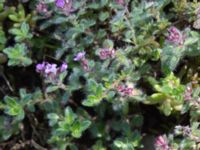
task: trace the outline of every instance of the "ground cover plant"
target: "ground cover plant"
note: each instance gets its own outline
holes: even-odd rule
[[[0,107],[0,149],[11,150],[90,150],[200,150],[200,24],[200,3],[196,0],[63,0],[0,0]]]

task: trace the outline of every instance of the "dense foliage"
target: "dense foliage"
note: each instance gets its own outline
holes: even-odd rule
[[[5,149],[17,150],[21,149],[54,150],[91,150],[143,150],[200,150],[200,144],[200,31],[200,2],[195,0],[62,0],[0,0],[0,99],[0,148]]]

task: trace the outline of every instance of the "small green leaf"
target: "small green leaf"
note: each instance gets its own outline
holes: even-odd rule
[[[26,23],[24,22],[22,23],[20,28],[18,27],[10,29],[9,32],[14,35],[15,35],[15,40],[16,42],[20,42],[24,40],[31,39],[32,37],[32,35],[33,34],[29,33],[29,25]]]
[[[88,8],[93,9],[99,9],[100,7],[99,3],[91,2],[93,3],[89,3],[87,6]]]
[[[109,13],[107,12],[101,12],[99,16],[99,20],[103,22],[104,21],[109,17]]]
[[[107,39],[107,40],[104,41],[103,46],[106,48],[113,48],[114,46],[114,44],[112,40]]]
[[[191,45],[197,42],[198,40],[198,38],[194,38],[190,37],[192,38],[187,38],[185,42],[184,41],[184,45]]]
[[[174,70],[178,64],[180,60],[184,55],[184,49],[182,48],[183,49],[176,47],[171,46],[167,46],[162,50],[161,57],[161,66],[164,73],[167,74]]]
[[[0,29],[0,51],[4,48],[7,40],[4,32],[1,26]],[[1,62],[1,61],[0,60],[0,62]]]
[[[101,2],[101,7],[103,7],[108,4],[108,0],[101,0],[100,4]]]
[[[75,113],[73,113],[72,109],[69,107],[68,106],[65,110],[65,122],[70,125],[74,122],[75,118],[77,117]]]
[[[91,91],[92,92],[96,92],[97,88],[97,84],[98,85],[95,80],[91,80],[93,79],[89,80],[88,84],[90,92]]]
[[[99,84],[96,90],[96,97],[101,98],[103,93],[103,88],[102,84]]]
[[[9,47],[3,50],[3,52],[7,55],[9,59],[8,64],[10,66],[27,66],[31,64],[32,62],[32,60],[26,56],[27,52],[27,46],[26,48],[25,44],[17,44],[13,47]]]
[[[67,74],[67,72],[65,71],[63,72],[59,75],[59,78],[60,82],[64,82],[63,81],[65,78]]]
[[[81,131],[83,131],[87,129],[91,124],[91,121],[87,120],[83,120],[85,121],[81,121]]]
[[[124,143],[123,142],[119,140],[115,140],[114,143],[114,144],[117,148],[121,148],[125,147]]]
[[[81,126],[80,122],[75,122],[71,128],[71,132],[72,136],[76,138],[80,138],[82,134],[81,127]]]
[[[9,14],[9,19],[13,21],[18,22],[19,20],[17,16],[13,14],[11,14],[10,16]]]
[[[165,101],[160,107],[160,108],[164,113],[166,116],[169,116],[171,113],[173,109],[172,108],[170,104],[170,101],[169,100],[165,100]]]
[[[60,88],[58,87],[60,86],[48,86],[46,90],[47,93],[50,93],[55,91]]]
[[[6,104],[4,113],[5,112],[7,114],[11,116],[15,116],[17,120],[23,120],[24,116],[25,116],[23,108],[19,103],[16,98],[14,98],[6,96],[4,99],[4,100]]]
[[[101,99],[99,99],[95,96],[93,95],[89,95],[86,100],[85,100],[81,103],[85,106],[91,107],[96,105],[100,103]]]
[[[165,95],[161,93],[155,93],[151,95],[147,100],[148,101],[144,101],[144,103],[149,104],[156,104],[161,102],[165,100],[166,99],[166,95]]]
[[[47,116],[47,117],[49,120],[49,124],[50,126],[54,126],[57,122],[59,118],[59,116],[57,114],[53,113],[49,113]]]

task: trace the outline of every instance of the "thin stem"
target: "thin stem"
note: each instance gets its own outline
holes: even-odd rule
[[[133,42],[136,46],[137,45],[137,41],[135,35],[135,31],[133,23],[132,25],[131,23],[129,19],[128,19],[126,15],[124,16],[126,21],[127,21],[128,25],[131,30],[133,34]],[[127,7],[127,5],[125,8],[126,12],[128,15],[128,17],[130,17],[130,13]]]

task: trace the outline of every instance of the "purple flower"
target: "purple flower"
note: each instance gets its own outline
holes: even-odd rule
[[[56,75],[57,73],[57,65],[55,64],[47,64],[45,68],[45,74],[47,75],[51,74]]]
[[[166,138],[164,138],[164,137],[160,135],[160,136],[157,137],[155,141],[155,146],[157,149],[164,150],[169,150],[169,148]]]
[[[46,65],[44,61],[43,63],[39,64],[36,65],[36,72],[40,73],[44,72],[45,68],[45,64]]]
[[[72,0],[56,0],[55,4],[56,4],[57,7],[62,9],[63,12],[67,15],[75,10],[72,8],[72,4],[73,4]]]
[[[63,63],[60,67],[60,72],[62,72],[66,71],[66,70],[68,67],[69,66],[65,63]]]
[[[76,61],[78,61],[84,58],[85,56],[85,52],[83,51],[84,52],[79,52],[75,57],[73,60]]]
[[[66,71],[66,70],[68,66],[65,62],[59,67],[57,67],[57,64],[51,64],[47,62],[42,62],[44,63],[38,64],[36,66],[36,71],[42,75],[44,77],[45,81],[56,83],[59,82],[59,76],[62,72]]]
[[[65,4],[65,0],[56,0],[55,5],[56,3],[56,6],[60,8],[64,8]]]
[[[84,50],[83,52],[81,52],[77,53],[73,60],[76,61],[80,61],[82,66],[85,71],[89,71],[89,68],[88,61],[85,57],[85,53],[86,54]]]
[[[168,30],[169,34],[167,37],[167,40],[175,44],[179,45],[183,45],[185,38],[183,34],[182,32],[181,34],[181,31],[177,29],[178,28],[172,26],[172,28],[171,26]]]

